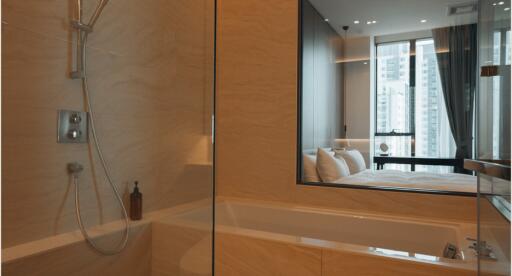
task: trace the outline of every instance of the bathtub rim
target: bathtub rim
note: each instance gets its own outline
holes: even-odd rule
[[[32,241],[30,241],[1,249],[1,263],[2,265],[17,261],[21,259],[39,255],[48,252],[59,249],[79,243],[86,243],[80,230],[74,230],[72,231],[63,233]],[[129,220],[129,226],[130,230],[144,226],[151,226],[152,223],[157,222],[168,217],[199,209],[207,208],[213,203],[212,199],[204,199],[196,201],[182,204],[168,208],[148,212],[143,214],[143,219],[137,221]],[[88,230],[89,234],[93,239],[123,231],[125,224],[123,218],[100,225],[91,226]]]
[[[302,246],[310,248],[331,250],[348,252],[361,255],[377,257],[390,258],[405,261],[419,262],[425,264],[439,266],[450,269],[461,269],[470,272],[476,272],[476,259],[465,251],[461,252],[464,258],[455,260],[434,256],[440,259],[433,261],[411,257],[383,254],[373,250],[374,247],[310,238],[297,236],[290,234],[275,233],[232,226],[216,224],[215,229],[215,235],[223,233],[246,236],[253,238],[275,242],[292,244],[296,246]],[[232,203],[244,205],[261,206],[267,208],[284,208],[293,210],[326,214],[365,216],[370,218],[385,219],[411,222],[421,224],[436,224],[447,225],[456,229],[459,246],[461,248],[466,248],[470,243],[463,238],[460,230],[470,231],[472,229],[476,229],[476,225],[465,222],[454,222],[445,220],[431,219],[422,219],[415,217],[396,216],[354,211],[355,210],[334,209],[305,205],[282,202],[278,202],[231,197],[216,197],[216,213],[219,209],[219,205]],[[184,227],[200,228],[204,228],[204,223],[191,221],[186,219],[186,213],[195,211],[193,210],[185,210],[169,220],[164,219],[158,223],[168,223]]]

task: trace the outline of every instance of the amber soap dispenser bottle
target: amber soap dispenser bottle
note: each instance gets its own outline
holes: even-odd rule
[[[130,216],[131,220],[141,220],[142,218],[142,193],[139,192],[138,183],[138,181],[135,181],[135,187],[133,191],[130,195]]]

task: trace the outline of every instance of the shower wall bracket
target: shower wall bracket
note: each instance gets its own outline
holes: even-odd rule
[[[79,111],[62,110],[58,110],[58,124],[57,143],[88,143],[88,116],[87,112]]]

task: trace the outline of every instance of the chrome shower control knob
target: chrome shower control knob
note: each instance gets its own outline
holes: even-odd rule
[[[79,124],[82,120],[82,119],[79,114],[74,114],[72,115],[71,115],[70,119],[70,123],[77,124]]]
[[[79,130],[73,129],[71,130],[69,130],[68,135],[69,138],[72,139],[77,139],[81,136],[81,132]]]
[[[88,116],[87,112],[83,111],[65,110],[58,110],[57,135],[57,143],[88,143]]]

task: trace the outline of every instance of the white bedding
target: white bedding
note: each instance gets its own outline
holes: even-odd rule
[[[407,172],[395,170],[373,170],[367,169],[367,170],[345,177],[338,179],[336,183],[344,184],[377,186],[396,187],[413,188],[435,190],[467,192],[476,192],[477,184],[475,176],[453,173],[439,173],[417,172]]]

